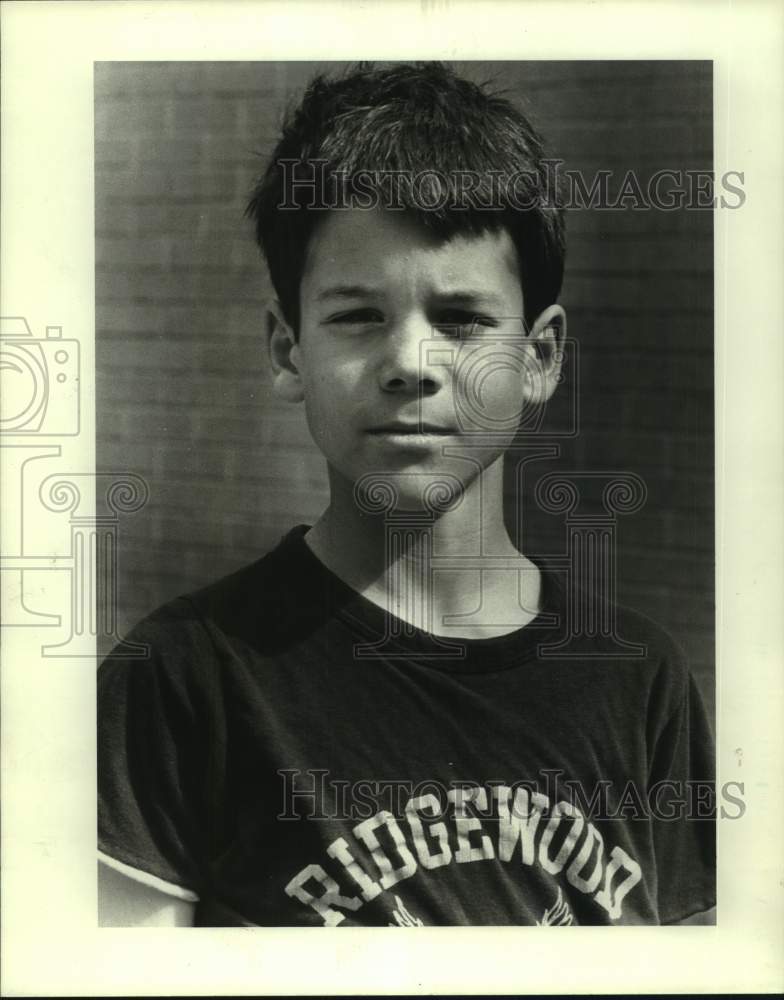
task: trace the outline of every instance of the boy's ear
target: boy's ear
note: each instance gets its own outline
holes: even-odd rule
[[[268,303],[266,311],[266,329],[268,356],[273,379],[273,390],[281,398],[289,402],[301,402],[304,398],[304,394],[299,366],[300,360],[300,349],[293,330],[286,320],[279,302],[273,299]]]
[[[534,348],[534,354],[525,373],[525,388],[527,400],[533,404],[543,403],[550,399],[559,383],[564,353],[564,344],[566,336],[566,313],[560,305],[554,304],[545,309],[536,319],[527,338]]]

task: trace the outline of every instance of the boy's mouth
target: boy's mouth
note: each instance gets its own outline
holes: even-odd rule
[[[428,423],[416,422],[394,422],[387,424],[369,428],[367,433],[379,436],[414,436],[418,437],[429,436],[445,436],[455,433],[452,428]]]

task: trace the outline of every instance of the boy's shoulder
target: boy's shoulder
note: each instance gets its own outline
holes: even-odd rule
[[[547,659],[556,664],[598,665],[608,685],[622,683],[641,684],[650,690],[666,691],[677,701],[685,696],[693,677],[686,652],[671,632],[658,621],[634,606],[616,601],[599,607],[596,597],[581,584],[570,584],[561,571],[552,572],[544,563],[541,567],[551,583],[546,593],[558,615],[557,641],[547,654]]]
[[[653,672],[652,687],[676,704],[685,699],[694,680],[687,656],[682,646],[663,625],[635,608],[621,604],[615,604],[615,632],[620,641],[636,645],[639,651],[636,656]]]
[[[298,525],[287,532],[275,546],[257,559],[201,587],[181,595],[180,600],[188,603],[204,620],[227,625],[238,618],[255,617],[274,608],[289,594],[290,586],[296,582],[298,554],[306,526]]]
[[[562,569],[555,569],[546,558],[537,561],[544,583],[543,592],[547,609],[555,611],[559,618],[559,630],[562,635],[574,635],[588,656],[592,651],[600,656],[603,651],[612,655],[607,658],[621,660],[623,647],[629,646],[629,660],[669,661],[677,668],[687,670],[687,660],[684,650],[667,629],[658,621],[633,606],[605,597],[601,600],[581,583],[570,582]],[[646,652],[641,655],[640,646]]]
[[[216,636],[248,637],[262,625],[280,621],[296,587],[298,545],[307,527],[299,524],[287,533],[275,547],[257,559],[196,589],[184,592],[162,603],[138,621],[105,662],[122,658],[122,650],[133,645],[150,647],[153,654],[139,659],[190,659],[194,653],[214,651]]]
[[[661,624],[636,608],[618,603],[615,607],[615,621],[617,634],[621,639],[647,646],[650,654],[686,669],[686,659],[685,652],[669,631]]]

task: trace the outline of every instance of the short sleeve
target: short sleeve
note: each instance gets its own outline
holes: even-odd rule
[[[130,876],[185,898],[197,899],[203,892],[208,851],[210,788],[219,769],[220,734],[215,732],[209,707],[214,700],[204,664],[210,662],[210,640],[187,601],[178,598],[135,627],[127,638],[150,649],[147,658],[107,657],[98,670],[98,847],[103,860]]]
[[[654,847],[656,858],[658,909],[660,924],[674,923],[715,906],[716,896],[716,835],[715,762],[714,743],[703,700],[692,675],[685,669],[677,706],[661,730],[654,754],[649,782],[649,801],[652,811]]]

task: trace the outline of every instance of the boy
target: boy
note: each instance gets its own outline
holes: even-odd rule
[[[612,655],[592,633],[559,655],[558,644],[574,603],[592,598],[514,548],[503,519],[503,460],[525,413],[544,404],[557,387],[567,323],[559,297],[565,248],[562,213],[553,200],[540,138],[514,106],[435,64],[358,69],[340,80],[315,79],[289,122],[249,205],[277,297],[266,318],[274,390],[283,400],[304,404],[312,436],[327,461],[331,503],[315,525],[294,527],[273,552],[220,582],[164,605],[137,626],[130,638],[151,648],[148,661],[107,659],[99,675],[99,830],[102,923],[128,924],[342,926],[678,923],[714,905],[712,821],[694,819],[693,791],[711,782],[710,738],[699,696],[674,642],[648,619],[620,607],[613,613],[630,655]]]

